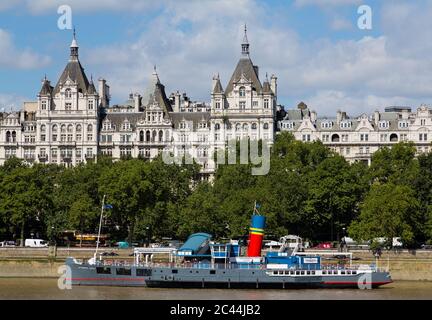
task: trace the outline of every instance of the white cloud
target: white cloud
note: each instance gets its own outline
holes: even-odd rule
[[[16,111],[21,109],[24,101],[31,101],[31,100],[24,97],[13,94],[4,93],[0,93],[0,112],[7,112],[12,111],[10,110]]]
[[[353,28],[353,23],[350,21],[346,19],[338,17],[335,17],[331,22],[331,29],[336,31],[345,30],[349,30]]]
[[[260,76],[263,80],[266,73],[275,73],[279,80],[279,96],[299,101],[309,99],[320,113],[332,114],[339,108],[358,113],[393,104],[397,105],[428,103],[432,96],[432,62],[427,51],[416,54],[418,46],[425,48],[431,44],[417,44],[415,29],[410,30],[412,47],[397,50],[402,32],[387,32],[378,37],[365,37],[358,40],[332,40],[327,38],[304,41],[295,32],[275,23],[271,25],[265,23],[272,15],[265,7],[256,6],[254,0],[235,2],[236,10],[233,10],[231,1],[170,3],[165,9],[133,43],[119,43],[100,48],[83,48],[82,52],[92,51],[87,61],[110,82],[114,96],[120,101],[130,92],[143,92],[154,64],[157,65],[161,81],[166,85],[168,93],[177,90],[186,91],[192,99],[210,101],[211,77],[219,71],[224,88],[240,56],[240,45],[242,37],[242,23],[250,21],[248,35],[251,46],[251,56],[255,64],[260,65]],[[182,31],[181,25],[189,24],[188,31]],[[427,35],[426,29],[420,38],[423,42]],[[383,21],[392,19],[384,16]]]
[[[34,52],[29,48],[17,48],[13,42],[13,40],[10,34],[4,30],[0,28],[0,67],[8,68],[27,69],[32,69],[44,67],[48,65],[51,60],[49,57],[40,55]]]
[[[0,3],[0,12],[3,11],[5,11],[16,6],[21,3],[21,0],[2,0]]]

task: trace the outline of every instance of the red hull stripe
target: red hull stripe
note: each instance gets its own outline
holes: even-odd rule
[[[325,281],[327,282],[323,282],[324,284],[335,285],[339,284],[346,285],[351,285],[358,284],[358,282],[329,282]],[[391,283],[393,282],[391,281],[386,281],[384,282],[369,282],[363,283],[365,282],[359,283],[364,285],[364,284],[381,285]]]
[[[64,280],[69,281],[99,281],[103,280],[118,281],[145,281],[145,279],[143,278],[111,278],[105,277],[107,278],[67,278]]]

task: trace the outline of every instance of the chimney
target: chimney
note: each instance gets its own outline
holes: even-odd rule
[[[180,107],[181,95],[177,89],[176,93],[172,94],[174,95],[174,106],[173,111],[176,112],[180,112]]]
[[[311,122],[314,123],[315,123],[317,119],[317,115],[316,111],[312,111],[311,114]]]
[[[271,77],[270,86],[271,84],[271,89],[273,92],[276,98],[277,96],[277,77],[273,74]]]
[[[375,125],[378,125],[380,118],[379,112],[377,109],[374,113],[374,121]]]
[[[342,118],[342,114],[341,110],[338,110],[337,112],[336,119],[336,123],[339,124],[341,122]]]
[[[109,92],[107,92],[108,87],[109,88],[106,84],[106,80],[102,78],[98,78],[99,86],[100,102],[102,107],[105,108],[107,107],[109,103],[108,98]]]
[[[135,112],[139,112],[139,110],[141,106],[141,97],[139,93],[135,93],[134,95],[133,93],[134,106]]]

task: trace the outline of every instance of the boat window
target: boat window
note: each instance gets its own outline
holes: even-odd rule
[[[111,268],[107,267],[96,267],[96,270],[98,274],[111,274]]]
[[[311,271],[312,275],[315,275],[315,271]]]
[[[310,271],[307,271],[307,275],[310,275]]]
[[[306,273],[303,271],[301,271],[301,275],[304,275]]]
[[[293,275],[294,275],[294,271],[290,271],[290,274]]]
[[[178,270],[177,269],[173,269],[172,272],[173,274],[177,274],[178,272]]]
[[[301,273],[298,271],[296,271],[295,274],[298,275]]]
[[[353,276],[354,275],[357,274],[357,271],[352,271]]]
[[[152,274],[152,270],[150,269],[136,269],[136,276],[151,276]]]
[[[277,275],[277,271],[273,271],[273,275]]]
[[[216,274],[216,271],[214,270],[210,270],[210,274]]]
[[[351,274],[351,271],[347,271],[347,274]]]
[[[119,275],[126,275],[130,276],[131,274],[131,269],[123,268],[117,268],[116,270],[116,274]]]
[[[333,272],[334,275],[337,275],[338,273],[335,269]]]
[[[288,275],[289,273],[289,271],[285,271],[285,275]]]
[[[280,274],[278,275],[283,275],[285,273],[282,271],[277,272]]]
[[[327,274],[327,271],[323,270],[322,273],[323,275]]]
[[[342,272],[340,273],[344,275],[345,273],[345,271],[340,271]]]

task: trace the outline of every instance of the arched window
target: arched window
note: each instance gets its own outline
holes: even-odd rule
[[[53,125],[52,128],[52,132],[55,133],[58,131],[58,126],[57,125]]]
[[[257,124],[255,123],[252,124],[252,129],[255,130],[257,129]]]
[[[165,132],[165,141],[169,142],[169,132],[167,129]]]
[[[73,125],[71,124],[69,124],[67,128],[68,133],[72,133],[73,131]]]
[[[241,86],[243,87],[240,87],[239,92],[240,97],[244,97],[246,96],[245,87]]]
[[[65,92],[65,98],[71,98],[72,96],[71,89],[66,89]]]
[[[82,127],[79,123],[76,127],[76,132],[81,132],[82,131]]]
[[[145,141],[144,140],[144,132],[142,129],[139,134],[140,137],[139,140],[141,142]]]
[[[16,142],[16,131],[13,131],[12,134],[12,142]]]
[[[235,127],[235,130],[238,131],[241,129],[241,124],[239,123],[237,123]]]
[[[216,124],[215,125],[215,130],[220,130],[220,124],[218,123]]]
[[[41,125],[41,128],[40,129],[42,133],[46,132],[46,126],[45,125]]]
[[[87,128],[87,132],[90,133],[93,131],[93,127],[92,124],[89,124]]]
[[[10,131],[7,131],[6,134],[6,142],[11,142],[11,135]]]
[[[66,125],[64,124],[62,125],[61,126],[61,133],[65,133],[66,131]]]
[[[340,138],[338,134],[333,134],[335,135],[332,135],[331,141],[334,142],[339,142],[340,140]]]
[[[162,142],[163,140],[163,132],[161,129],[159,132],[159,142]]]
[[[146,133],[146,142],[150,142],[151,138],[151,134],[149,130],[147,130]]]
[[[155,142],[156,140],[157,134],[156,130],[153,130],[152,135],[152,142]]]
[[[398,140],[398,135],[395,133],[394,133],[390,135],[390,141],[393,142],[397,142]]]
[[[263,128],[266,129],[268,129],[269,128],[269,124],[268,123],[264,123],[264,124]]]
[[[244,123],[246,124],[243,124],[243,130],[246,131],[248,130],[248,124]]]

